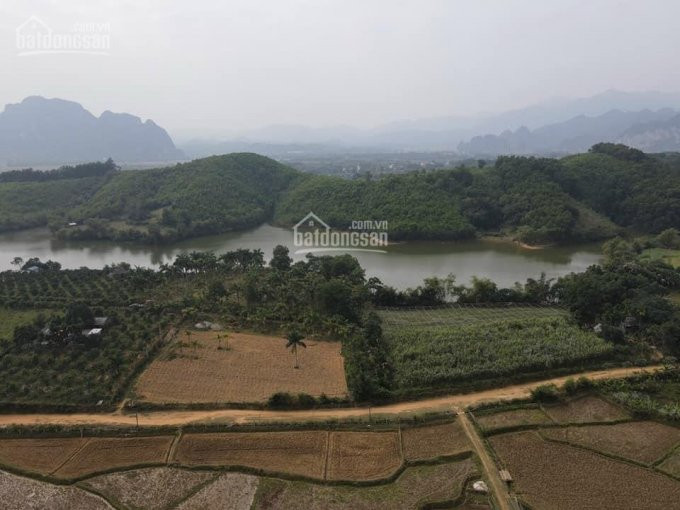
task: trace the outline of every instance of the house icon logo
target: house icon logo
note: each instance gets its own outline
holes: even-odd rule
[[[21,53],[19,54],[25,54],[38,51],[49,45],[52,38],[53,31],[45,22],[35,16],[31,16],[24,22],[16,28],[16,42],[17,48]]]
[[[110,48],[110,25],[106,23],[75,23],[70,31],[56,32],[45,22],[36,16],[31,16],[16,28],[16,45],[19,56],[72,53],[96,55],[107,55]]]
[[[23,35],[24,36],[36,34],[48,35],[52,33],[52,29],[43,21],[35,16],[32,16],[25,21],[25,22],[18,26],[16,30],[17,36]]]
[[[319,228],[323,228],[326,232],[330,232],[330,227],[314,213],[310,211],[308,214],[293,227],[294,235],[299,231],[307,230],[311,230]]]

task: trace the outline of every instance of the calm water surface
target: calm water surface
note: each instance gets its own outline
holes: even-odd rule
[[[528,277],[537,277],[542,271],[551,277],[582,271],[600,260],[599,245],[577,245],[539,250],[527,250],[514,244],[491,241],[467,241],[463,242],[416,242],[397,244],[388,247],[386,253],[352,252],[366,270],[367,276],[377,276],[385,283],[400,288],[412,287],[421,283],[424,278],[434,275],[443,276],[454,273],[459,283],[467,283],[473,275],[490,278],[502,286],[509,286]],[[262,249],[268,257],[277,244],[287,245],[294,252],[292,231],[286,229],[264,225],[252,230],[191,239],[161,246],[103,241],[59,241],[52,239],[48,229],[36,229],[12,233],[0,234],[0,271],[12,268],[10,261],[17,256],[24,258],[34,257],[59,261],[66,268],[88,267],[99,268],[105,265],[124,261],[134,265],[151,267],[170,261],[179,253],[194,251],[213,251],[218,254],[239,248]],[[304,259],[304,254],[294,254],[293,259]]]

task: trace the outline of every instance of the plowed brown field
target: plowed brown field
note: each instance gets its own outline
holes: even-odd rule
[[[200,434],[187,434],[182,436],[173,460],[182,465],[191,466],[242,466],[269,472],[279,472],[322,479],[324,475],[324,469],[328,431],[293,431],[287,432],[228,433]]]
[[[402,429],[403,452],[406,460],[411,461],[425,460],[434,458],[454,455],[471,450],[471,446],[458,421],[450,423]]]
[[[197,343],[196,347],[176,347],[174,352],[177,357],[162,356],[152,362],[139,378],[135,391],[140,400],[157,403],[216,403],[261,402],[276,392],[305,393],[315,396],[345,397],[347,393],[340,342],[306,341],[307,347],[298,349],[299,369],[294,368],[295,360],[290,350],[286,349],[286,340],[280,337],[262,336],[238,333],[229,333],[228,340],[229,349],[218,349],[217,332],[196,332],[189,338]],[[222,340],[222,347],[226,346],[227,341]],[[185,341],[182,334],[178,340]]]
[[[374,480],[388,477],[400,468],[402,464],[398,432],[392,431],[388,432],[330,432],[327,473],[327,480]]]

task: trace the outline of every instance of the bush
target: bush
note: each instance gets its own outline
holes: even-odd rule
[[[296,400],[294,396],[286,392],[277,392],[269,397],[267,404],[268,407],[273,408],[282,408],[293,407],[296,402]]]
[[[574,394],[592,389],[594,385],[591,380],[583,376],[582,376],[577,379],[570,378],[566,380],[563,389],[569,396]]]
[[[534,401],[541,402],[553,402],[559,400],[559,392],[557,388],[554,384],[544,384],[534,388],[531,392],[531,396]]]

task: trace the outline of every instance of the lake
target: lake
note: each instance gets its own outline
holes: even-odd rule
[[[551,277],[582,271],[600,260],[600,245],[575,245],[534,250],[526,249],[512,243],[476,240],[461,242],[414,242],[395,244],[385,247],[386,253],[352,252],[366,270],[367,276],[377,276],[385,283],[402,289],[420,284],[424,278],[434,275],[443,277],[451,273],[456,275],[458,283],[468,283],[473,275],[490,278],[500,286],[512,286],[516,281],[524,282],[527,277],[538,277],[542,271]],[[150,267],[171,261],[177,254],[194,250],[221,253],[239,248],[262,249],[267,257],[271,256],[273,248],[279,244],[290,247],[294,260],[302,260],[305,254],[294,254],[292,230],[264,225],[251,230],[191,239],[161,246],[103,241],[60,241],[52,239],[48,229],[36,229],[0,234],[0,271],[13,268],[10,262],[16,255],[23,258],[38,257],[43,260],[51,259],[60,262],[65,269],[83,267],[100,268],[105,265],[124,261],[134,265]]]

